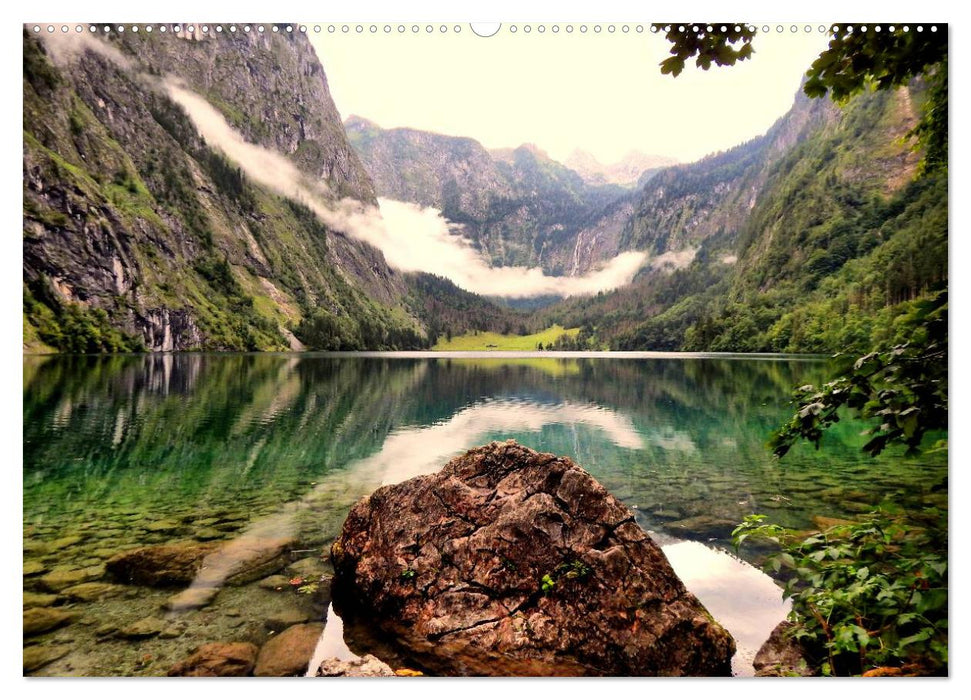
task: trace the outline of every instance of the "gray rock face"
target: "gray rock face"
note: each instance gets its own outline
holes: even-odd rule
[[[296,321],[296,301],[341,297],[347,284],[377,303],[400,309],[405,286],[377,249],[347,234],[316,225],[312,213],[264,207],[252,191],[255,184],[236,172],[237,162],[213,167],[215,156],[181,109],[168,100],[159,84],[160,75],[170,76],[207,100],[246,139],[285,156],[313,181],[325,186],[329,200],[349,198],[370,206],[376,203],[372,183],[347,139],[322,67],[306,35],[264,32],[213,34],[194,42],[169,34],[132,33],[90,36],[79,50],[64,50],[57,38],[24,37],[24,281],[36,300],[58,312],[65,303],[108,314],[100,321],[154,352],[204,348],[239,349],[240,340],[218,330],[219,320],[243,320],[216,298],[234,290],[240,279],[259,279],[259,287],[244,294],[266,296],[280,313]],[[284,349],[290,345],[282,326],[255,339],[258,349]],[[224,260],[228,267],[214,277],[211,260]]]
[[[633,514],[572,460],[538,453],[509,441],[480,447],[452,460],[439,472],[380,489],[354,506],[331,550],[336,572],[335,600],[370,617],[432,672],[451,675],[727,675],[735,642],[681,583],[660,549],[636,523]]]
[[[813,665],[808,662],[805,649],[796,641],[789,638],[786,634],[792,627],[792,623],[784,621],[775,627],[769,637],[756,654],[753,664],[757,676],[769,677],[790,676],[810,677],[814,675]]]
[[[194,41],[160,40],[137,34],[126,34],[119,37],[125,51],[162,74],[178,75],[196,92],[208,96],[229,118],[246,139],[290,156],[299,167],[312,176],[323,179],[338,196],[375,204],[373,186],[359,159],[347,142],[339,114],[330,94],[325,72],[307,37],[300,33],[268,32],[211,33]]]

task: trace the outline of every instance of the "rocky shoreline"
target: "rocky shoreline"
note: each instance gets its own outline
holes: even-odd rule
[[[511,442],[493,443],[454,459],[441,472],[380,489],[351,509],[340,536],[282,536],[272,527],[242,529],[235,514],[186,522],[155,520],[155,543],[113,552],[85,533],[24,546],[24,675],[90,675],[279,676],[308,675],[565,675],[727,675],[735,643],[682,584],[655,543],[636,523],[634,514],[569,459],[542,454]],[[344,637],[358,640],[353,652],[322,658],[319,646],[331,606],[335,576],[334,604],[347,622]],[[425,524],[408,533],[397,523],[377,566],[361,566],[362,560],[377,561],[366,539],[391,535],[360,528],[364,521],[394,522],[393,515],[420,514]],[[63,565],[59,554],[81,547],[88,554]],[[358,575],[368,567],[379,574],[369,580]],[[199,537],[208,527],[223,539]]]

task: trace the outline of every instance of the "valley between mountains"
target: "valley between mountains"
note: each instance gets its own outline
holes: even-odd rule
[[[25,352],[109,352],[195,350],[396,350],[444,347],[455,338],[488,334],[540,340],[529,348],[828,353],[892,341],[900,320],[947,285],[947,177],[918,171],[920,156],[906,136],[919,120],[927,89],[919,80],[893,91],[866,92],[841,105],[796,93],[792,107],[764,135],[689,164],[635,153],[610,167],[579,151],[561,164],[533,145],[489,150],[475,140],[408,129],[385,129],[361,115],[342,119],[328,89],[326,72],[305,35],[223,34],[193,40],[148,33],[39,39],[24,32],[23,324]],[[555,326],[571,332],[542,334]]]

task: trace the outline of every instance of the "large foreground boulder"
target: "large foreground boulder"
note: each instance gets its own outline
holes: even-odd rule
[[[448,463],[440,472],[381,488],[354,506],[332,548],[338,603],[370,618],[432,672],[455,675],[728,675],[735,642],[679,580],[661,550],[637,524],[631,511],[609,494],[595,479],[569,459],[539,453],[509,441],[476,448]]]

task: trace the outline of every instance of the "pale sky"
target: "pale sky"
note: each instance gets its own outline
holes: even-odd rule
[[[308,32],[324,67],[337,108],[344,118],[352,114],[370,119],[385,128],[408,127],[476,139],[490,149],[534,143],[561,161],[575,148],[586,149],[604,163],[615,162],[632,149],[689,162],[736,145],[765,132],[791,105],[802,76],[828,41],[817,29],[777,32],[775,26],[754,38],[754,58],[731,67],[700,70],[690,62],[678,78],[661,75],[658,64],[669,55],[667,42],[644,25],[644,33],[622,33],[620,23],[612,34],[604,23],[596,34],[591,23],[582,35],[579,24],[568,34],[563,23],[555,35],[548,24],[541,35],[535,23],[527,35],[521,23],[513,34],[506,23],[495,37],[480,38],[464,23],[458,35],[451,30],[445,33],[412,32],[410,23],[400,35],[395,24],[387,35],[379,23],[374,35],[366,23],[360,35],[350,23],[348,33],[322,25],[320,33]]]

